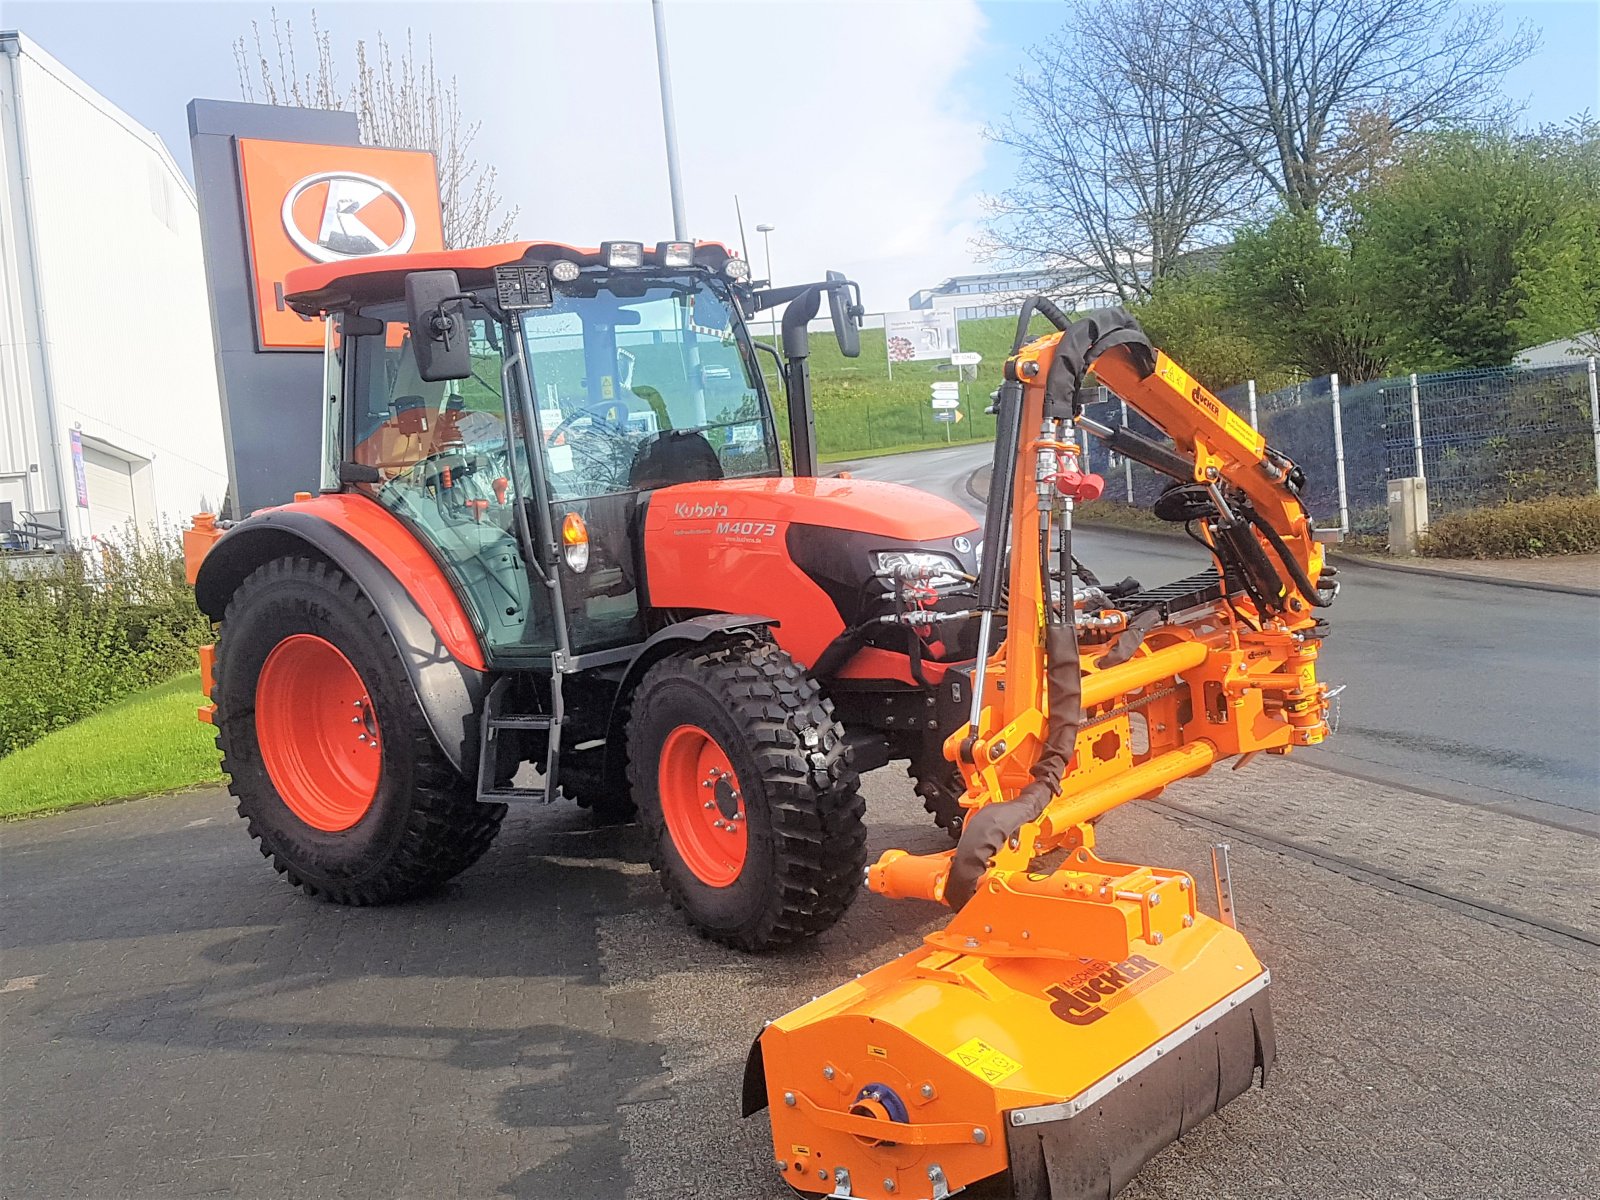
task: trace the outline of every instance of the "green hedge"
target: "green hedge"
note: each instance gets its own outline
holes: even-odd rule
[[[0,755],[6,755],[133,692],[194,668],[194,648],[210,638],[210,628],[184,580],[179,539],[172,531],[151,531],[95,540],[83,552],[48,556],[0,556]]]
[[[1558,496],[1456,512],[1432,520],[1419,548],[1425,556],[1486,559],[1600,552],[1600,493],[1581,496]]]

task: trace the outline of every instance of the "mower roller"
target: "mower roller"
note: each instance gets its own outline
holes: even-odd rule
[[[999,428],[976,603],[980,652],[970,674],[969,717],[942,749],[966,782],[959,844],[940,855],[888,850],[866,871],[866,886],[884,896],[945,902],[957,915],[912,951],[768,1024],[752,1048],[745,1075],[745,1115],[770,1106],[776,1172],[797,1192],[840,1197],[935,1200],[1000,1174],[1018,1200],[1107,1200],[1153,1155],[1268,1074],[1275,1055],[1266,970],[1233,924],[1225,853],[1215,864],[1223,921],[1200,910],[1196,880],[1181,870],[1112,861],[1096,852],[1094,821],[1113,808],[1204,772],[1219,761],[1320,743],[1326,733],[1326,686],[1316,681],[1316,657],[1336,583],[1299,496],[1302,472],[1145,338],[1131,316],[1109,309],[1072,324],[1039,297],[1026,304],[995,406]],[[1099,496],[1103,481],[1084,470],[1078,430],[1172,478],[1155,511],[1183,523],[1214,557],[1217,569],[1151,592],[1104,586],[1072,557],[1073,504]],[[1088,370],[1171,438],[1170,444],[1084,417],[1080,389]],[[1040,312],[1058,331],[1028,342],[1029,318]]]

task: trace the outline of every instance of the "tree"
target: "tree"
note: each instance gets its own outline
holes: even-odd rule
[[[1382,376],[1387,368],[1384,334],[1351,267],[1348,247],[1340,240],[1328,237],[1314,214],[1285,212],[1263,225],[1240,230],[1224,259],[1223,278],[1230,311],[1250,329],[1274,361],[1313,376],[1337,372],[1345,383],[1357,383]]]
[[[1419,140],[1401,162],[1355,198],[1351,234],[1354,272],[1386,329],[1391,351],[1413,368],[1436,369],[1506,365],[1522,347],[1600,328],[1600,124],[1584,117],[1567,128],[1548,128],[1533,134],[1451,133]]]
[[[1289,376],[1263,347],[1257,330],[1232,307],[1220,270],[1173,273],[1157,283],[1149,300],[1134,310],[1148,337],[1214,392],[1254,379],[1263,392],[1289,382]]]
[[[509,241],[519,209],[504,210],[496,185],[496,168],[481,165],[471,152],[481,124],[466,121],[460,112],[456,79],[442,80],[435,67],[430,37],[425,59],[419,59],[408,27],[403,53],[396,59],[383,32],[377,34],[372,55],[364,38],[354,42],[355,82],[347,88],[339,83],[331,36],[319,27],[314,9],[311,16],[312,68],[300,74],[295,31],[290,21],[280,23],[274,8],[270,16],[271,50],[264,46],[260,26],[252,20],[249,44],[243,35],[233,45],[243,99],[270,104],[355,111],[365,144],[431,151],[437,162],[446,246],[452,248]]]
[[[1239,151],[1209,128],[1185,97],[1185,81],[1196,68],[1201,47],[1175,34],[1161,0],[1082,0],[1065,28],[1033,54],[1034,68],[1015,77],[1013,109],[987,136],[1016,152],[1017,168],[1014,185],[989,202],[988,247],[993,255],[1031,264],[1048,262],[1111,287],[1125,304],[1147,297],[1156,282],[1172,271],[1185,253],[1217,234],[1221,221],[1237,217],[1251,189]]]
[[[1528,58],[1538,39],[1526,23],[1507,36],[1495,8],[1463,6],[1455,0],[1187,0],[1186,39],[1202,49],[1187,77],[1186,96],[1210,133],[1227,143],[1291,213],[1317,212],[1328,189],[1382,141],[1446,124],[1478,121],[1504,108],[1498,86],[1508,70]]]

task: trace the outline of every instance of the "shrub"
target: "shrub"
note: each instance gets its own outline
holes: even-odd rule
[[[194,668],[193,648],[209,638],[210,625],[195,606],[192,590],[185,584],[178,536],[172,531],[151,530],[96,540],[81,551],[45,558],[0,558],[0,755],[8,754],[141,688]]]
[[[1498,558],[1600,552],[1600,493],[1581,496],[1559,496],[1457,512],[1434,519],[1420,545],[1421,554],[1435,557]]]

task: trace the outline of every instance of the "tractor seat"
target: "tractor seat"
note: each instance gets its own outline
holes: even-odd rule
[[[679,431],[669,430],[658,435],[639,450],[630,466],[629,487],[640,490],[648,490],[677,484],[721,480],[724,476],[723,465],[707,438],[699,430]]]

